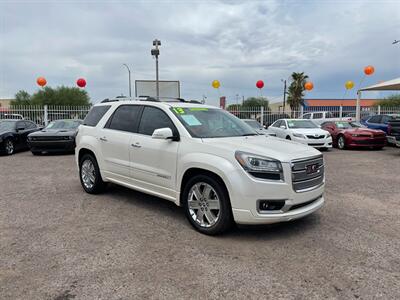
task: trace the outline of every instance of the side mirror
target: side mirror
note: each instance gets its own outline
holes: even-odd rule
[[[158,128],[160,129],[155,129],[152,135],[152,138],[155,139],[172,139],[174,138],[172,130],[169,128]]]
[[[26,129],[23,127],[17,127],[17,131],[22,131]]]
[[[286,129],[286,126],[282,126],[284,125],[280,126],[281,129]]]

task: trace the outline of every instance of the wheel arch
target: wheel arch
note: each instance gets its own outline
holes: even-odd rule
[[[214,171],[208,169],[203,167],[191,167],[187,169],[186,169],[180,181],[180,185],[179,187],[180,193],[179,202],[179,206],[182,206],[183,201],[182,196],[182,192],[184,188],[189,180],[191,178],[197,175],[206,175],[211,177],[220,183],[222,187],[227,192],[230,202],[229,191],[228,186],[222,177]]]

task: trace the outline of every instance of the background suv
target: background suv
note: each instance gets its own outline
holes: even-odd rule
[[[226,111],[210,106],[185,102],[133,101],[117,101],[98,104],[93,107],[79,128],[76,140],[76,161],[79,167],[80,180],[85,191],[94,194],[103,191],[106,181],[118,184],[172,201],[178,205],[183,206],[188,220],[198,231],[208,234],[216,234],[226,231],[234,222],[244,224],[261,224],[288,221],[305,216],[319,209],[324,204],[324,162],[320,152],[308,146],[257,134],[250,126]]]

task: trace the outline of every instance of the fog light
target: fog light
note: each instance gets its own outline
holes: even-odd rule
[[[258,207],[259,211],[276,211],[282,209],[285,204],[285,200],[260,200],[258,204]]]

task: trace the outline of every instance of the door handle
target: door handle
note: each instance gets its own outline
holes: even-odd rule
[[[131,144],[132,147],[137,148],[141,148],[141,145],[138,143],[134,144]]]
[[[100,141],[104,141],[104,142],[108,141],[106,137],[100,137],[99,139]]]

